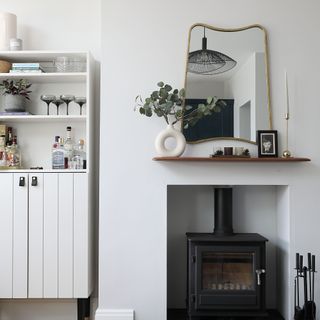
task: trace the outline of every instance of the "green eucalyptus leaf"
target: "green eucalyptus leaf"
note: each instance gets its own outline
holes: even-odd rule
[[[173,89],[172,88],[170,85],[166,84],[165,87],[164,87],[167,92],[169,92]]]
[[[139,110],[140,114],[145,114],[145,109],[142,107],[140,107]]]
[[[213,97],[208,97],[207,99],[207,103],[210,104],[214,101]]]
[[[183,87],[181,90],[180,88],[179,94],[181,97],[185,97],[185,90]]]
[[[188,112],[190,110],[193,109],[193,107],[189,105],[186,105],[185,108]]]
[[[161,81],[157,83],[157,86],[162,88],[164,86],[164,82]]]
[[[177,95],[179,92],[179,90],[178,89],[174,89],[173,94]]]
[[[189,123],[185,123],[184,128],[184,129],[188,129],[189,125]]]

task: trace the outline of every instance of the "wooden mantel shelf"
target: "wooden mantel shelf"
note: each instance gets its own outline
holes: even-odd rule
[[[220,156],[222,157],[154,157],[153,160],[156,161],[167,161],[198,162],[302,162],[311,161],[311,159],[302,157],[292,157],[288,158],[276,157],[266,157],[262,158],[250,157],[226,157]]]

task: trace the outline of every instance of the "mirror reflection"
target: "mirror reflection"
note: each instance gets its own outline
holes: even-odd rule
[[[256,25],[238,29],[221,29],[203,24],[197,24],[191,27],[189,35],[188,57],[185,84],[186,92],[186,99],[185,104],[196,107],[200,103],[204,103],[208,97],[215,96],[225,103],[220,112],[215,113],[202,119],[194,126],[182,130],[188,143],[193,143],[215,139],[235,139],[255,143],[257,130],[271,129],[271,117],[269,93],[268,64],[266,32],[263,27]]]

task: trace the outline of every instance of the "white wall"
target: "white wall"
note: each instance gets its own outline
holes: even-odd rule
[[[1,1],[0,10],[14,13],[17,15],[18,29],[18,37],[23,40],[23,46],[25,50],[44,50],[91,51],[96,61],[95,85],[96,90],[95,95],[99,98],[100,43],[101,30],[100,25],[100,0],[70,0],[66,1],[60,0],[48,0],[44,1],[38,0],[21,1],[19,0]],[[75,300],[58,301],[56,300],[45,301],[41,300],[34,301],[20,300],[12,302],[9,300],[4,300],[0,302],[0,318],[4,320],[35,320],[39,319],[48,320],[53,320],[59,318],[66,320],[76,320],[76,304]],[[99,112],[99,99],[96,99],[95,106]]]
[[[123,319],[130,319],[130,312],[120,310],[135,309],[136,320],[166,320],[166,234],[167,210],[166,197],[167,185],[199,184],[290,185],[290,265],[287,270],[289,278],[293,281],[294,251],[311,251],[320,257],[319,212],[318,197],[320,190],[320,152],[317,133],[320,116],[318,96],[320,62],[318,56],[320,45],[315,39],[320,28],[319,12],[320,4],[317,0],[302,2],[298,0],[262,0],[258,2],[254,0],[203,0],[199,6],[190,0],[163,1],[147,0],[126,1],[122,0],[111,0],[102,2],[102,65],[102,92],[101,137],[101,179],[100,242],[99,319],[114,319],[115,315],[124,315]],[[134,99],[137,94],[147,95],[160,79],[179,87],[183,86],[188,27],[199,21],[223,27],[242,26],[258,22],[267,28],[270,42],[271,86],[274,128],[280,131],[280,151],[284,140],[284,124],[283,117],[285,102],[284,69],[288,70],[291,111],[289,147],[295,155],[312,157],[312,163],[285,164],[179,163],[155,162],[151,160],[155,154],[153,144],[155,135],[165,126],[164,120],[144,118],[133,111]],[[188,145],[187,154],[207,155],[213,146],[211,142],[197,147]],[[303,64],[297,63],[305,54],[306,48],[312,48]],[[320,291],[317,287],[316,304],[320,304]]]

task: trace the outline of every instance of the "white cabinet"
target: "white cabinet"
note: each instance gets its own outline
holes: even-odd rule
[[[2,202],[3,211],[0,217],[0,248],[2,259],[0,266],[0,298],[84,298],[90,295],[90,282],[88,269],[89,261],[89,255],[88,238],[89,234],[88,197],[88,182],[86,173],[1,173],[0,178],[0,192],[3,197]],[[26,185],[18,185],[22,178]]]
[[[92,171],[94,118],[93,114],[92,75],[92,58],[88,52],[31,51],[9,52],[1,51],[0,60],[7,60],[11,62],[48,62],[59,56],[78,57],[86,60],[86,72],[80,72],[27,74],[0,74],[0,81],[7,79],[28,79],[32,84],[31,102],[29,106],[30,115],[8,115],[0,114],[0,123],[14,128],[22,154],[22,170],[0,171],[0,200],[1,204],[0,225],[0,298],[88,298],[93,290],[92,257],[94,179]],[[51,147],[56,135],[65,136],[67,125],[72,127],[74,141],[84,138],[87,155],[87,168],[82,170],[51,170]],[[45,102],[40,100],[40,94],[52,94],[58,96],[62,94],[69,94],[86,97],[87,101],[82,116],[78,105],[73,102],[69,106],[69,115],[66,114],[65,106],[60,106],[60,114],[56,116],[56,108],[52,103],[48,116]],[[30,167],[42,167],[42,170],[35,170]],[[0,98],[0,112],[3,105]]]

